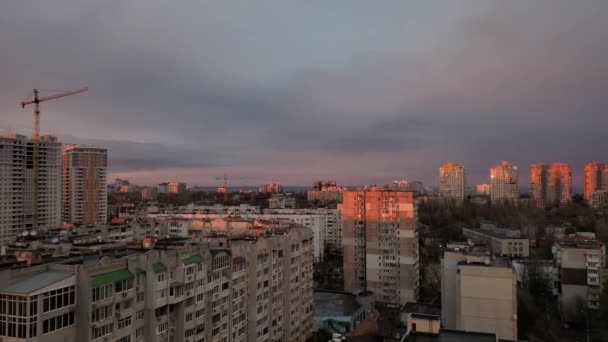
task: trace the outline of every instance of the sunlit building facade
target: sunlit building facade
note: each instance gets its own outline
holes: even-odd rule
[[[603,190],[608,191],[608,163],[595,162],[591,162],[584,165],[583,195],[585,200],[589,203],[591,196],[593,192],[599,190]]]
[[[542,208],[559,206],[563,206],[571,202],[572,198],[572,175],[570,165],[565,163],[554,163],[550,164],[531,164],[531,198],[536,207]]]
[[[372,189],[368,191],[352,191],[344,192],[344,200],[341,207],[343,240],[344,268],[344,290],[353,293],[369,290],[375,293],[379,301],[404,304],[408,302],[415,302],[418,297],[419,279],[417,220],[417,205],[412,192],[396,192]]]
[[[445,164],[440,168],[439,173],[440,187],[439,192],[439,196],[443,198],[457,200],[464,200],[467,194],[466,187],[466,173],[464,167],[450,161]]]
[[[107,150],[103,148],[77,145],[71,145],[64,147],[62,152],[63,168],[63,200],[62,214],[64,222],[72,224],[104,224],[107,220]]]
[[[514,203],[519,199],[518,178],[518,167],[507,161],[503,161],[498,165],[493,165],[490,170],[490,197],[493,203],[510,202]]]

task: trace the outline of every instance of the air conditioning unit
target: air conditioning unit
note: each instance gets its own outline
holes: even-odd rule
[[[192,291],[186,291],[186,296],[188,296],[188,297],[192,295]]]
[[[126,298],[127,296],[127,292],[123,292],[122,295],[123,298]]]

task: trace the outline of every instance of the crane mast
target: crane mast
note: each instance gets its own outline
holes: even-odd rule
[[[76,94],[87,91],[89,87],[85,87],[70,91],[43,97],[39,97],[39,89],[33,89],[33,98],[30,100],[26,100],[21,102],[22,109],[23,108],[30,104],[34,104],[34,132],[32,137],[34,142],[32,160],[33,158],[33,197],[32,201],[33,207],[33,229],[38,229],[38,203],[39,169],[39,152],[40,130],[40,103],[46,101]]]

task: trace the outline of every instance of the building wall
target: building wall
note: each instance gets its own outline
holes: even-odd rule
[[[34,186],[33,159],[34,141],[21,135],[14,134],[0,137],[0,243],[4,243],[12,239],[18,234],[25,230],[34,228]],[[61,224],[61,145],[54,137],[42,136],[39,142],[39,156],[38,195],[37,208],[38,216],[37,229],[55,229]]]
[[[370,290],[375,293],[379,301],[402,303],[416,301],[418,294],[419,276],[417,232],[417,206],[412,192],[366,191],[344,192],[344,201],[342,207],[342,222],[344,261],[344,281],[345,291],[354,292]]]
[[[608,191],[608,163],[593,162],[591,163],[585,164],[584,168],[583,193],[584,198],[587,202],[591,199],[591,195],[594,191],[599,190],[603,190]]]
[[[107,220],[107,150],[101,148],[72,145],[64,148],[62,152],[63,164],[63,221],[68,223],[77,224],[104,224]]]
[[[550,164],[531,164],[531,197],[536,206],[542,208],[556,206],[561,206],[570,203],[572,199],[572,177],[570,165],[563,163],[554,163]]]

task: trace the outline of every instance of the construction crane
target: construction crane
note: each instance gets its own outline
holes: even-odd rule
[[[248,179],[248,178],[228,177],[228,175],[224,173],[223,177],[217,177],[214,179],[219,180],[223,180],[223,186],[221,186],[218,190],[219,192],[224,194],[224,201],[227,202],[228,200],[228,180],[239,180]]]
[[[40,125],[40,103],[43,102],[60,98],[84,92],[88,90],[88,87],[85,87],[44,97],[39,97],[39,89],[33,89],[33,98],[22,101],[21,105],[23,109],[28,105],[33,104],[35,105],[34,114],[34,130],[33,139],[34,143],[33,154],[33,229],[38,229],[38,190],[39,156]]]

